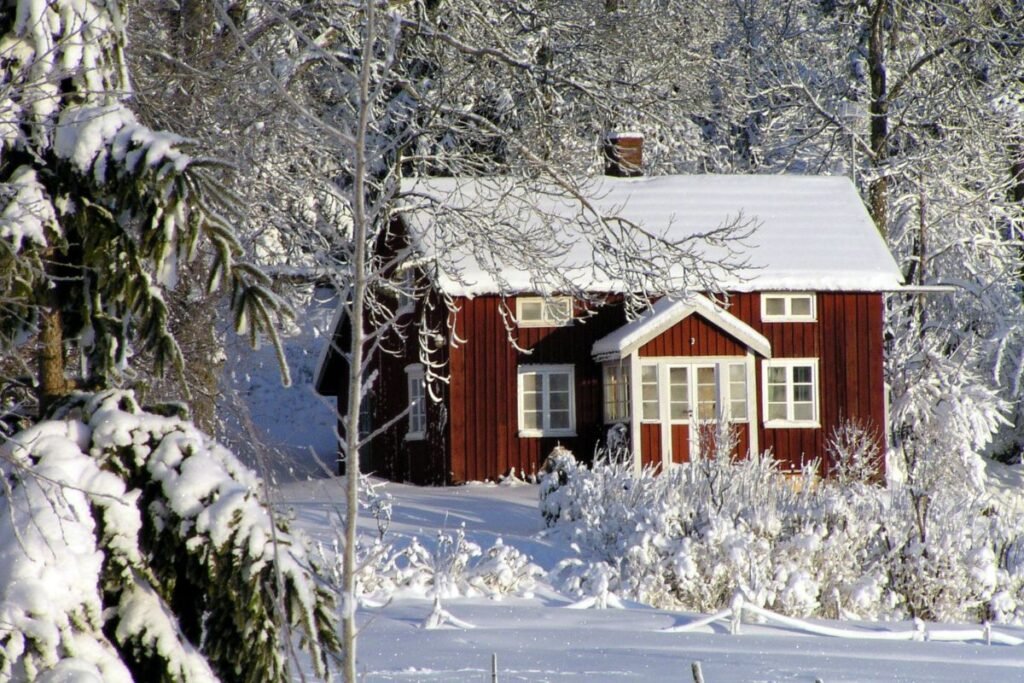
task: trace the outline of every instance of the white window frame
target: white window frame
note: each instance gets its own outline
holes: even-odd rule
[[[629,422],[631,411],[630,367],[622,361],[615,361],[602,364],[602,411],[604,424],[613,424]],[[615,396],[609,396],[610,389],[615,391]]]
[[[761,322],[817,322],[817,307],[816,294],[812,292],[765,292],[760,295],[761,307]],[[805,298],[810,300],[810,314],[793,314],[793,300]],[[785,310],[783,314],[768,314],[768,299],[783,299]]]
[[[765,428],[820,428],[820,385],[819,362],[818,358],[786,358],[784,359],[767,359],[762,362],[762,417]],[[812,408],[813,414],[811,419],[798,419],[794,417],[795,409],[793,371],[797,367],[811,367]],[[787,415],[785,419],[769,419],[769,385],[768,380],[769,368],[786,368],[786,395],[785,402]]]
[[[711,356],[709,357],[657,357],[651,360],[641,360],[641,383],[644,368],[655,368],[656,376],[658,416],[654,418],[643,418],[642,397],[640,406],[641,422],[645,424],[659,423],[666,420],[672,424],[690,424],[693,420],[692,412],[697,410],[697,390],[695,384],[700,367],[711,367],[715,368],[716,382],[715,386],[716,418],[723,417],[731,424],[748,424],[753,410],[753,367],[745,356],[731,356],[725,357]],[[688,385],[688,402],[691,414],[681,419],[671,418],[670,368],[687,367]],[[744,400],[747,413],[746,417],[736,418],[731,415],[732,389],[729,379],[729,368],[732,365],[742,366],[744,373],[745,395],[735,398]]]
[[[517,369],[517,402],[518,436],[522,438],[563,437],[576,437],[575,372],[573,364],[553,364],[551,365],[520,365]],[[550,407],[550,377],[559,374],[568,375],[569,413],[569,426],[565,428],[551,428],[550,423],[551,416]],[[523,380],[525,375],[538,374],[542,379],[542,387],[541,428],[525,428],[523,396]]]
[[[564,327],[570,325],[573,319],[573,298],[568,296],[546,297],[516,297],[516,320],[520,328]],[[525,319],[523,312],[524,304],[539,304],[542,317],[535,319]],[[563,307],[568,310],[568,316],[563,318],[555,312],[556,307]]]
[[[405,370],[407,377],[407,396],[409,405],[407,418],[407,432],[405,436],[406,441],[422,440],[426,438],[427,413],[426,407],[427,401],[426,385],[424,369],[422,364],[417,363],[406,366]]]

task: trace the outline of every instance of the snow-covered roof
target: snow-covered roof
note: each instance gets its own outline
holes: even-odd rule
[[[739,248],[747,262],[739,269],[717,274],[722,288],[734,291],[803,290],[824,291],[885,291],[900,288],[903,277],[851,181],[845,177],[782,175],[695,175],[630,178],[597,177],[582,187],[593,206],[606,216],[618,215],[674,241],[714,229],[740,217],[757,226],[753,234],[732,248]],[[516,193],[509,184],[492,179],[440,178],[404,180],[402,190],[414,197],[406,202],[405,221],[425,258],[438,260],[437,284],[450,295],[468,295],[538,291],[535,275],[523,264],[496,262],[477,240],[460,240],[421,200],[427,196],[449,213],[471,208],[479,214],[514,216],[524,227],[561,215],[568,227],[581,213],[579,203],[549,192]],[[623,291],[622,282],[606,275],[596,261],[594,244],[580,228],[579,239],[569,239],[551,263],[584,290],[599,292]],[[701,249],[709,259],[723,258],[726,248],[710,245]],[[539,207],[536,213],[524,210],[524,205]]]
[[[592,356],[598,362],[624,358],[632,352],[663,333],[693,313],[697,313],[714,325],[742,342],[755,352],[766,358],[771,358],[771,344],[766,338],[751,327],[702,295],[694,294],[683,300],[661,299],[639,317],[595,342],[592,348]]]

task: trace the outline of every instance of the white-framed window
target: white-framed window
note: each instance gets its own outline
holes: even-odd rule
[[[818,389],[818,359],[803,359],[779,359],[765,360],[763,364],[763,379],[764,397],[763,406],[765,427],[780,427],[819,428]]]
[[[629,379],[629,367],[621,362],[603,364],[603,409],[605,423],[614,423],[627,421],[630,415],[629,406],[630,402]]]
[[[654,422],[660,419],[659,367],[655,364],[642,364],[641,369],[641,420],[645,422]]]
[[[763,322],[813,322],[817,320],[816,311],[816,297],[814,293],[805,293],[762,293],[761,298],[761,317]]]
[[[424,371],[422,364],[412,364],[406,367],[409,406],[408,419],[408,427],[405,440],[420,440],[425,439],[427,418],[426,405],[426,389]]]
[[[574,369],[572,365],[523,365],[518,367],[518,413],[520,437],[575,436],[575,400]]]
[[[747,422],[749,418],[748,399],[748,363],[744,360],[735,361],[710,358],[688,361],[680,358],[644,362],[641,366],[641,417],[644,422],[668,421],[677,424],[689,424],[692,420],[709,421],[724,418],[731,422]]]
[[[736,422],[746,422],[748,418],[747,385],[747,367],[745,363],[738,362],[726,364],[728,375],[724,383],[728,399],[728,420]]]
[[[572,298],[565,296],[547,298],[539,297],[517,297],[516,302],[516,318],[520,327],[557,327],[570,325],[573,313]]]

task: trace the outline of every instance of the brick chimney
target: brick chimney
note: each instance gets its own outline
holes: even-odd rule
[[[609,176],[622,177],[635,177],[643,175],[642,166],[642,157],[644,136],[640,133],[634,132],[612,131],[605,136],[604,144],[605,174]]]

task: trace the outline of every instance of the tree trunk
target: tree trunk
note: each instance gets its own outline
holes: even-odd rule
[[[885,165],[887,161],[888,133],[888,101],[884,25],[889,4],[888,0],[877,0],[871,22],[868,53],[871,93],[870,108],[870,142],[872,153],[872,162],[877,176],[871,183],[869,190],[869,209],[877,227],[883,237],[887,237],[888,203],[888,179],[885,174]]]
[[[364,5],[366,15],[363,57],[359,72],[359,106],[354,145],[353,202],[352,211],[353,267],[352,298],[350,314],[351,328],[351,341],[348,371],[348,394],[345,441],[346,513],[343,563],[342,612],[343,634],[343,680],[347,683],[357,683],[357,634],[356,616],[357,608],[356,585],[357,560],[355,550],[358,531],[358,498],[360,471],[359,454],[359,419],[362,400],[363,366],[363,347],[365,339],[364,316],[368,286],[367,267],[367,240],[369,229],[366,206],[367,186],[367,140],[370,113],[373,105],[370,81],[374,66],[372,45],[377,31],[376,0],[368,0]]]
[[[54,402],[69,393],[70,387],[65,375],[64,332],[61,313],[58,307],[52,306],[43,310],[40,317],[39,348],[38,353],[39,385],[37,391],[40,416],[44,414]]]

